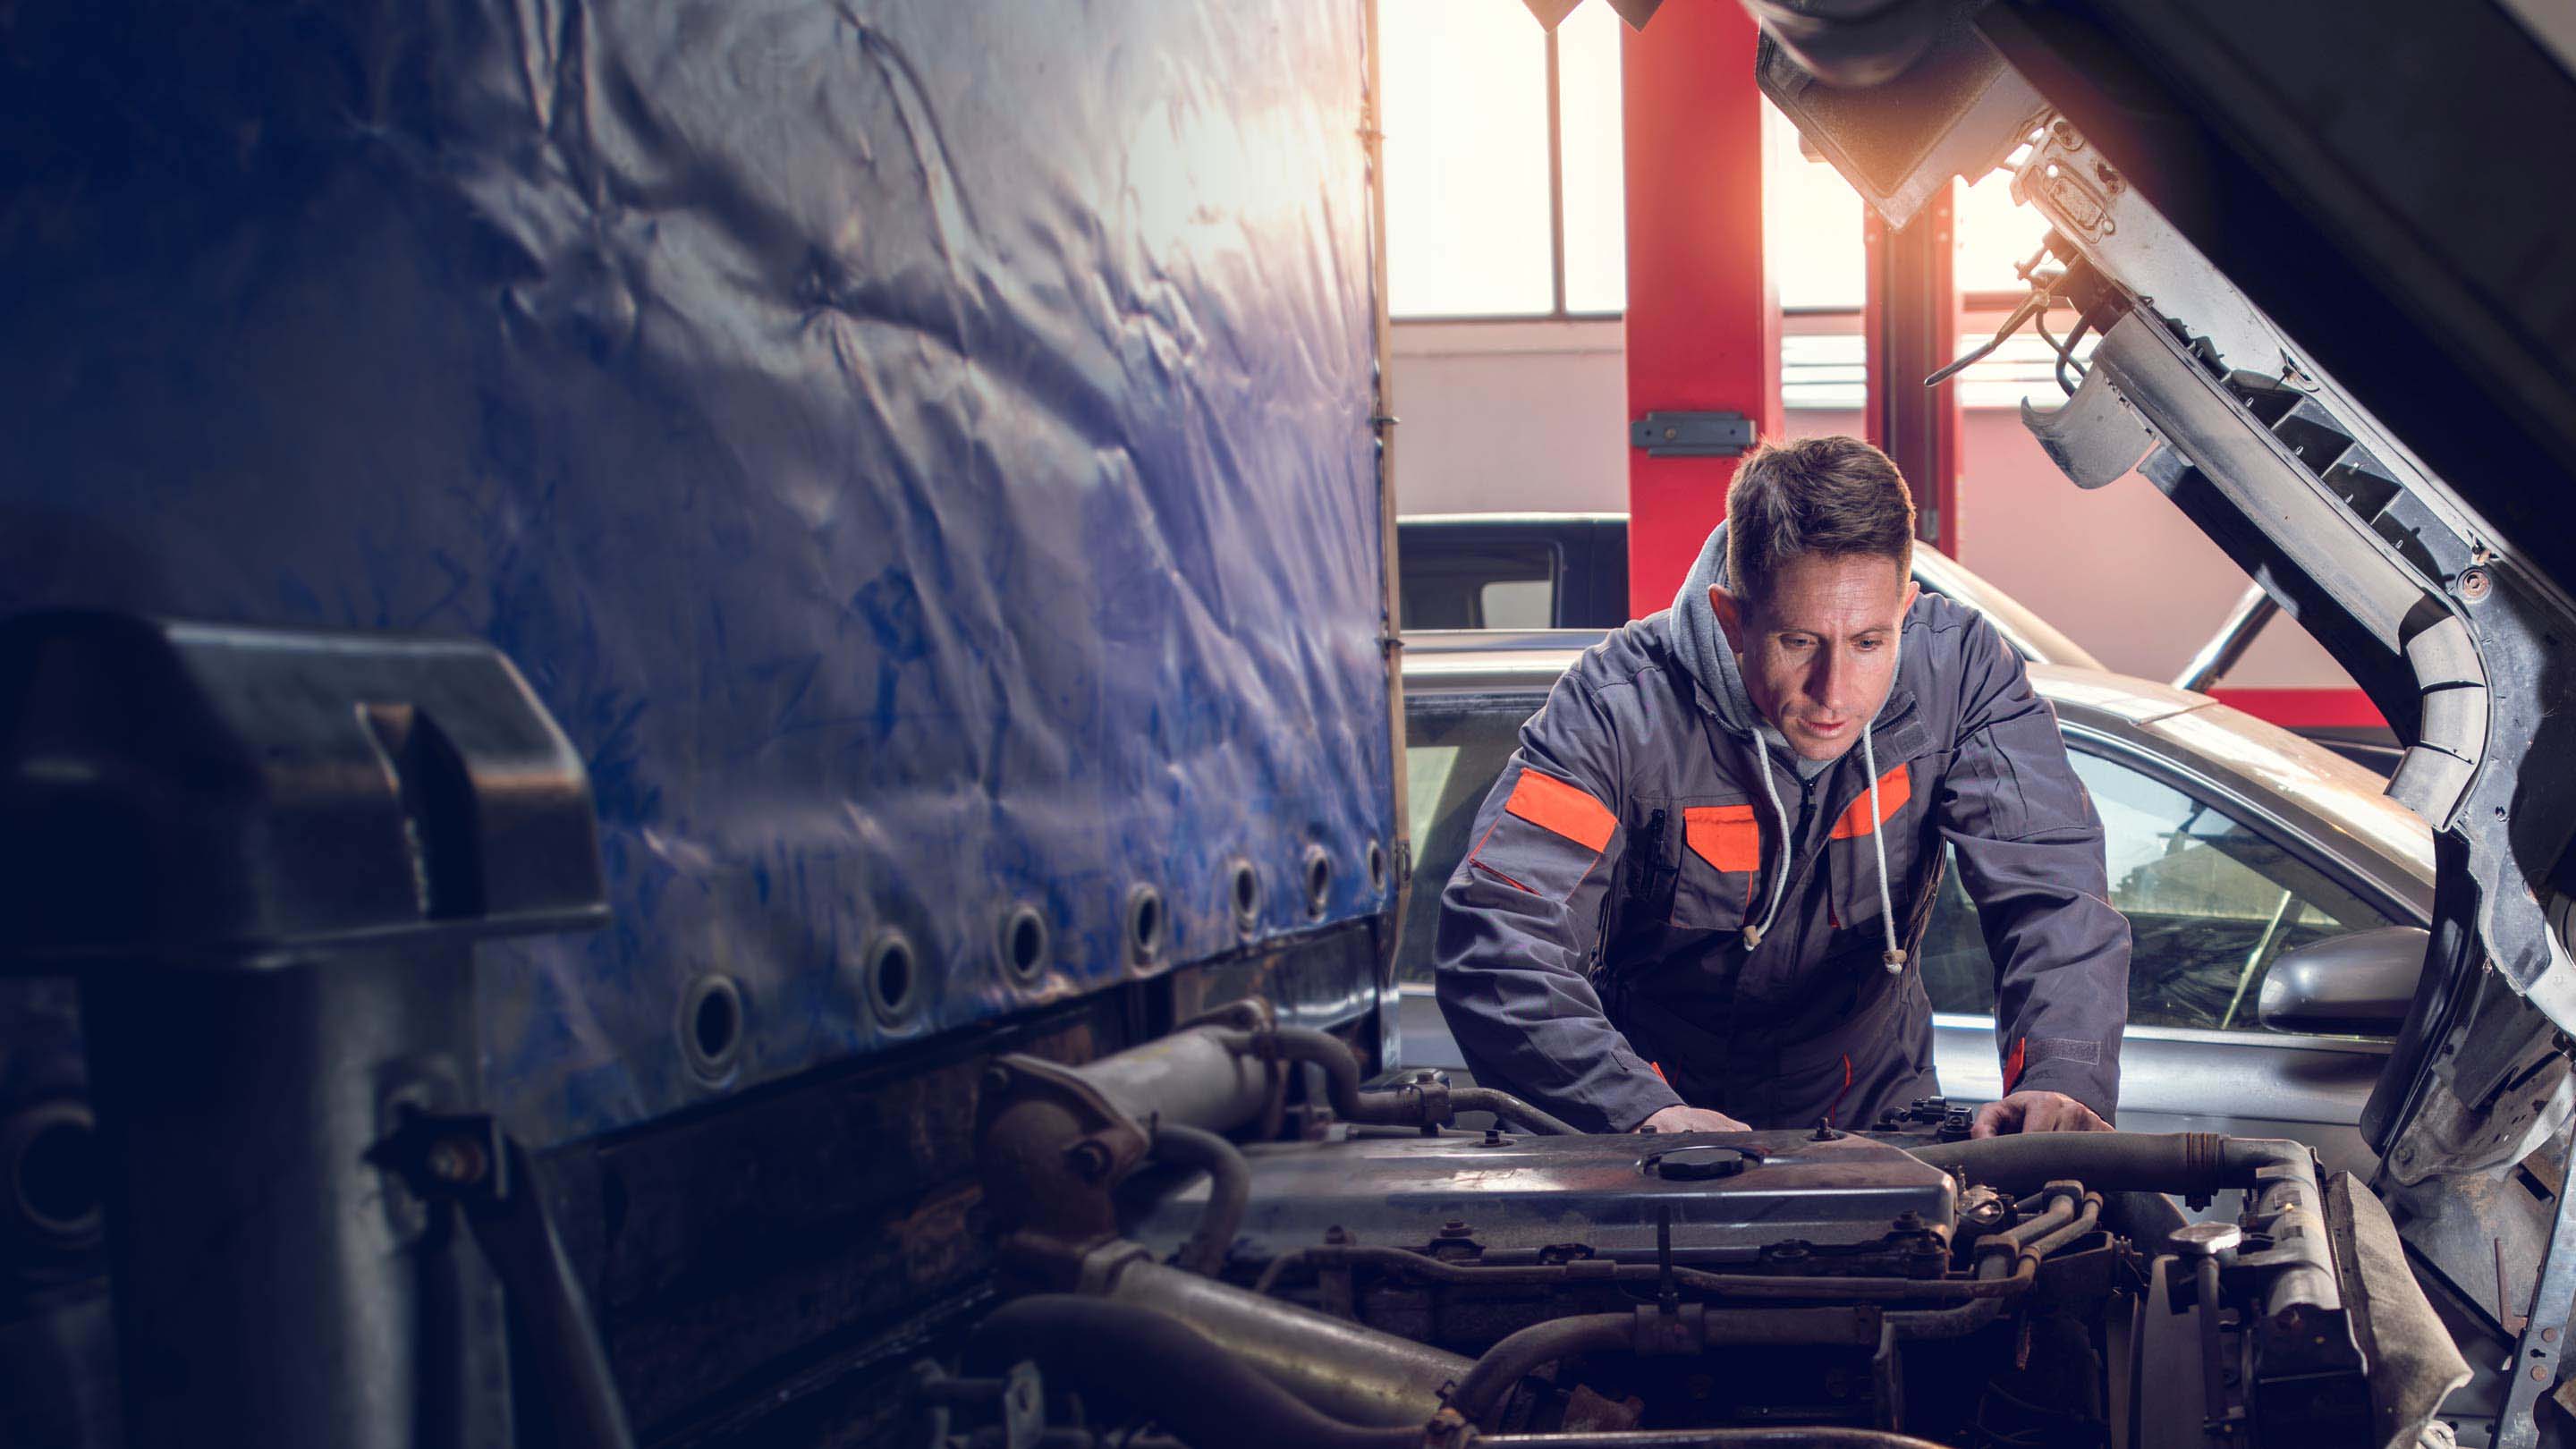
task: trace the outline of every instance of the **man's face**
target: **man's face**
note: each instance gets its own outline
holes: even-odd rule
[[[1898,560],[1880,555],[1810,555],[1794,558],[1775,571],[1766,599],[1740,600],[1712,586],[1711,601],[1739,662],[1754,706],[1804,759],[1825,760],[1839,757],[1857,742],[1862,726],[1878,712],[1893,683],[1902,621],[1918,590]]]

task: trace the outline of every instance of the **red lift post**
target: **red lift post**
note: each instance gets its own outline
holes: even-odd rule
[[[1762,99],[1755,80],[1756,25],[1732,0],[1669,0],[1643,33],[1627,30],[1623,41],[1627,287],[1625,326],[1628,412],[1632,427],[1652,414],[1740,413],[1760,437],[1781,432],[1780,322],[1763,258]],[[1630,609],[1637,617],[1667,606],[1709,532],[1722,517],[1736,461],[1729,456],[1655,456],[1633,444],[1630,453]]]

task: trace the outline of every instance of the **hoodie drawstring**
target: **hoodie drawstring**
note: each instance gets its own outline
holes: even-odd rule
[[[1879,775],[1875,763],[1870,726],[1865,720],[1863,736],[1864,763],[1869,779],[1868,789],[1873,820],[1877,822],[1870,831],[1877,867],[1877,886],[1882,908],[1882,922],[1886,949],[1882,959],[1885,969],[1892,975],[1902,973],[1907,955],[1899,946],[1893,923],[1892,894],[1884,845],[1885,817],[1880,805]]]
[[[1769,762],[1769,748],[1757,730],[1753,743],[1765,791],[1779,824],[1780,845],[1775,863],[1773,887],[1768,906],[1759,922],[1744,933],[1743,940],[1748,950],[1758,947],[1763,936],[1771,929],[1783,900],[1793,844],[1793,830],[1774,782]]]

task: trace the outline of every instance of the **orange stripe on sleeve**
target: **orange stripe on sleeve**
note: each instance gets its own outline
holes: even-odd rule
[[[1871,800],[1866,792],[1854,801],[1838,819],[1831,833],[1831,839],[1846,839],[1869,835],[1910,801],[1910,773],[1908,765],[1900,764],[1881,775],[1878,784],[1880,810],[1874,819],[1870,810]]]
[[[1616,829],[1616,817],[1606,806],[1578,787],[1535,770],[1524,768],[1506,804],[1506,811],[1598,853],[1606,847]]]

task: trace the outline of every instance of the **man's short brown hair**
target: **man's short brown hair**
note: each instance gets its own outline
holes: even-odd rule
[[[1885,453],[1860,439],[1838,435],[1758,444],[1738,465],[1728,496],[1727,576],[1730,593],[1751,605],[1765,599],[1780,566],[1800,555],[1878,555],[1896,559],[1902,571],[1910,573],[1915,513],[1906,481]]]

